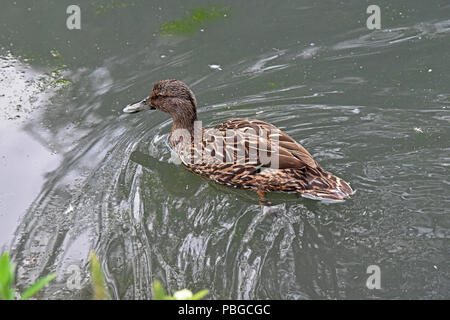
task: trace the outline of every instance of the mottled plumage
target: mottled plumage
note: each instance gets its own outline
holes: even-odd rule
[[[191,90],[183,83],[177,80],[163,80],[154,86],[151,96],[142,102],[139,107],[131,106],[127,107],[126,112],[132,112],[137,108],[142,109],[142,103],[152,108],[167,112],[173,117],[174,123],[169,140],[171,147],[180,157],[184,165],[189,169],[198,174],[224,185],[240,188],[250,188],[258,192],[262,201],[265,201],[265,192],[283,192],[300,193],[307,197],[318,199],[343,200],[348,198],[353,192],[350,186],[343,180],[326,171],[317,163],[306,149],[284,132],[271,124],[259,120],[239,119],[231,119],[212,128],[203,128],[196,130],[193,123],[197,119],[196,108],[196,100]],[[192,136],[183,136],[179,134],[179,130]]]

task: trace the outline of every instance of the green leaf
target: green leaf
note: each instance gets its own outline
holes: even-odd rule
[[[191,300],[200,300],[204,298],[205,296],[209,294],[209,290],[208,290],[204,289],[206,290],[202,290],[192,296]]]
[[[15,264],[10,261],[9,253],[5,252],[0,258],[0,299],[5,300],[14,300],[15,292],[12,287],[14,280],[15,268]]]
[[[176,299],[166,294],[164,289],[159,281],[155,280],[153,284],[153,299],[156,300],[174,300]]]
[[[158,281],[154,281],[153,286],[153,296],[154,300],[164,300],[165,295],[166,297],[165,291],[160,282]]]
[[[93,300],[109,300],[110,298],[106,286],[105,278],[102,270],[100,262],[97,256],[94,252],[90,252],[91,274],[91,279],[94,292]]]
[[[56,277],[56,273],[53,273],[43,278],[38,280],[31,286],[22,294],[21,300],[26,300],[30,298],[42,289],[42,288]]]

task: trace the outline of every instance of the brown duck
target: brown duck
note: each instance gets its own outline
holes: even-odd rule
[[[173,125],[169,139],[169,143],[173,150],[188,169],[217,183],[238,188],[247,188],[255,190],[259,194],[261,204],[267,204],[266,192],[281,192],[298,193],[306,197],[321,200],[345,200],[352,195],[353,191],[347,182],[324,170],[306,149],[284,132],[272,125],[263,121],[235,118],[222,123],[213,128],[202,128],[198,125],[196,109],[197,105],[195,96],[185,83],[177,80],[164,80],[155,84],[149,97],[139,102],[129,105],[123,111],[127,113],[133,113],[144,110],[159,110],[170,114],[173,119]]]

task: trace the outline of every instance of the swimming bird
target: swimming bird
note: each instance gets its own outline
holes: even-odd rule
[[[127,113],[134,113],[145,110],[158,110],[169,114],[174,119],[169,139],[169,145],[185,167],[195,173],[223,185],[238,188],[247,188],[256,191],[262,205],[268,204],[266,192],[283,192],[296,193],[308,198],[339,201],[347,199],[353,194],[352,188],[342,179],[324,170],[319,164],[303,146],[277,127],[264,121],[239,118],[230,119],[212,128],[202,128],[197,117],[197,102],[194,94],[187,85],[177,79],[159,81],[154,86],[150,96],[136,103],[128,105],[123,111]]]

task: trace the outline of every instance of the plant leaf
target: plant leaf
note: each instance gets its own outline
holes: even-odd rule
[[[154,300],[164,300],[165,295],[166,297],[165,291],[160,282],[156,280],[153,284],[153,296]]]
[[[106,287],[105,278],[101,266],[100,262],[96,254],[92,250],[90,254],[91,272],[91,279],[94,292],[93,300],[109,300],[110,298]]]
[[[0,299],[6,300],[10,300],[14,299],[15,292],[12,288],[14,281],[15,268],[15,264],[10,261],[9,253],[4,252],[0,258]]]
[[[205,296],[209,294],[209,290],[205,290],[207,289],[203,290],[202,290],[193,295],[193,297],[189,300],[200,300],[204,298]]]
[[[164,289],[161,284],[160,281],[156,280],[153,284],[153,299],[156,300],[175,300],[175,298],[166,294]]]
[[[47,284],[55,278],[57,274],[53,273],[43,278],[38,280],[23,293],[21,297],[21,300],[26,300],[30,298],[43,288],[44,288],[46,284]]]

